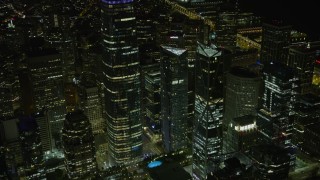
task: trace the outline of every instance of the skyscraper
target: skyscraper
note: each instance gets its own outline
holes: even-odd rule
[[[145,80],[146,101],[146,116],[145,114],[146,120],[146,126],[154,133],[159,135],[161,134],[160,129],[161,131],[161,121],[160,117],[161,109],[161,91],[160,93],[161,76],[160,69],[158,64],[156,69],[152,71],[146,72],[144,80]]]
[[[284,47],[288,46],[290,42],[290,38],[291,26],[285,25],[281,22],[275,21],[271,23],[266,24],[268,23],[263,24],[262,34],[261,51],[261,62],[262,64],[266,64],[273,61],[277,61],[282,63],[286,63],[287,54]]]
[[[140,78],[138,52],[136,30],[136,19],[134,15],[133,0],[102,0],[102,19],[103,47],[104,51],[102,60],[103,64],[103,80],[105,91],[105,103],[107,122],[107,132],[109,149],[109,153],[116,164],[117,163],[124,163],[142,154],[142,130],[140,116]]]
[[[19,119],[18,127],[20,136],[20,140],[22,152],[23,162],[23,173],[26,177],[28,179],[35,179],[39,178],[39,179],[43,178],[44,174],[44,166],[42,146],[41,140],[40,129],[37,123],[35,118],[32,116],[21,116]]]
[[[2,142],[0,148],[4,156],[5,162],[4,161],[6,168],[4,169],[10,178],[10,176],[18,175],[17,174],[17,166],[23,163],[22,153],[22,149],[21,147],[19,131],[18,126],[18,122],[19,122],[18,118],[3,118],[3,116],[0,120],[0,136]]]
[[[52,140],[53,140],[51,131],[50,124],[48,117],[48,113],[46,110],[42,110],[34,115],[36,121],[38,126],[39,126],[39,131],[42,147],[43,154],[44,154],[53,150],[53,144]]]
[[[297,100],[296,104],[294,106],[295,115],[294,116],[294,126],[292,143],[298,147],[302,147],[304,143],[304,135],[306,131],[305,130],[306,127],[311,125],[312,126],[318,123],[320,123],[319,119],[320,117],[320,110],[319,112],[320,106],[320,97],[316,95],[312,94],[305,94],[300,96]]]
[[[234,131],[234,123],[232,123],[236,118],[241,117],[247,115],[255,115],[258,108],[258,101],[260,93],[262,82],[262,78],[248,69],[241,67],[234,67],[226,74],[225,97],[225,103],[224,120],[223,124],[226,131],[224,135],[224,150],[227,152],[231,152],[236,149],[232,147],[234,147],[234,142],[232,133],[230,133]],[[237,122],[240,124],[245,124],[247,120],[246,121],[244,117],[245,122]]]
[[[188,139],[187,138],[187,122],[188,90],[188,81],[187,52],[185,49],[169,47],[170,46],[162,46],[161,68],[161,109],[162,131],[162,135],[164,147],[166,152],[175,151],[186,148]]]
[[[255,114],[258,107],[258,99],[262,82],[262,80],[259,76],[245,68],[239,67],[233,67],[229,73],[227,73],[226,77],[225,112],[224,125],[229,127],[229,124],[234,118],[250,114]]]
[[[315,46],[315,47],[309,44],[302,44],[304,45],[291,46],[289,49],[289,55],[287,63],[287,65],[296,70],[296,76],[299,78],[300,82],[301,92],[299,93],[305,94],[309,92],[310,92],[312,83],[313,74],[316,58],[316,51],[319,47]]]
[[[35,105],[35,111],[32,113],[39,112],[45,107],[48,111],[48,116],[50,123],[52,133],[57,143],[60,139],[60,132],[62,127],[65,114],[65,101],[63,87],[63,70],[62,72],[63,63],[60,55],[57,50],[53,49],[42,48],[42,46],[38,46],[32,51],[28,54],[27,63],[30,70],[32,85],[32,94]],[[35,40],[36,42],[41,40]],[[26,96],[30,96],[28,93]]]
[[[39,50],[36,50],[28,54],[27,62],[28,64],[28,68],[30,69],[33,89],[33,97],[35,102],[36,110],[37,112],[43,110],[41,109],[45,107],[51,109],[55,107],[60,106],[64,104],[63,91],[63,86],[62,88],[63,81],[62,62],[61,55],[54,49],[42,49],[39,46]]]
[[[262,108],[258,112],[257,125],[261,135],[262,142],[267,143],[272,143],[288,149],[292,149],[293,118],[294,112],[293,105],[295,101],[298,88],[298,78],[295,77],[293,69],[285,65],[277,63],[270,63],[265,65],[264,72],[264,92],[262,102]],[[291,165],[294,166],[295,160],[294,154],[292,154],[291,159]]]
[[[257,124],[259,129],[262,133],[266,139],[268,141],[285,147],[290,145],[293,127],[293,105],[295,98],[297,87],[297,79],[294,75],[293,69],[289,68],[289,67],[282,64],[276,63],[270,63],[265,66],[264,71],[264,92],[262,101],[262,109],[259,110]]]
[[[79,92],[81,108],[82,109],[84,110],[84,114],[87,116],[92,127],[93,134],[95,135],[104,133],[105,123],[103,116],[101,100],[98,84],[94,78],[97,76],[89,76],[89,73],[87,76],[83,76],[79,84]]]
[[[207,173],[215,168],[214,161],[218,159],[222,151],[222,129],[223,107],[222,89],[219,84],[218,75],[219,63],[221,52],[215,45],[207,46],[199,43],[197,50],[197,56],[195,68],[196,70],[196,77],[195,82],[196,86],[195,93],[195,118],[193,144],[193,156],[192,173],[194,179],[206,179]]]
[[[15,108],[15,103],[21,99],[21,97],[18,92],[19,92],[20,88],[20,83],[17,74],[17,66],[16,62],[19,60],[16,53],[13,51],[9,44],[5,44],[3,40],[1,43],[0,41],[0,60],[1,58],[0,67],[1,67],[0,72],[0,116],[13,116]]]
[[[76,111],[68,113],[64,122],[62,133],[62,141],[64,149],[65,159],[65,164],[67,172],[69,179],[88,179],[93,178],[96,174],[97,166],[96,168],[95,147],[94,138],[92,132],[91,126],[88,119],[81,110],[76,110]]]

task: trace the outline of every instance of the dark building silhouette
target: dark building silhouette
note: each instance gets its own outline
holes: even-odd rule
[[[308,126],[313,126],[319,123],[320,123],[320,97],[316,95],[312,94],[304,94],[297,98],[297,102],[294,105],[294,113],[295,111],[294,120],[293,137],[292,141],[294,145],[301,149],[302,148],[304,143],[306,139],[304,138],[305,131],[306,133],[305,128]]]
[[[251,148],[250,152],[249,152],[248,156],[252,159],[254,168],[255,168],[253,172],[253,177],[257,178],[258,179],[287,179],[288,177],[290,166],[290,156],[289,156],[287,151],[284,149],[278,146],[272,145],[259,145]]]
[[[44,172],[44,163],[42,147],[40,131],[40,129],[38,125],[34,116],[20,116],[19,119],[18,125],[20,141],[21,145],[21,149],[23,161],[23,169],[20,173],[28,179],[37,178],[41,178],[45,175]]]
[[[301,94],[305,94],[309,92],[311,92],[311,88],[313,76],[313,74],[316,58],[316,47],[314,47],[309,44],[304,44],[300,45],[292,46],[289,49],[289,55],[287,63],[288,66],[295,69],[296,76],[299,78],[300,82],[300,92]]]
[[[4,174],[11,178],[18,176],[18,165],[24,164],[23,163],[22,151],[19,132],[18,127],[18,122],[19,122],[18,118],[10,117],[2,117],[0,121],[0,141],[1,157],[3,161],[1,161],[2,166],[4,166],[4,169],[1,169]]]
[[[0,42],[0,60],[1,58],[0,67],[0,116],[9,116],[7,117],[13,116],[17,105],[16,105],[20,98],[21,98],[21,94],[20,83],[18,78],[17,67],[17,62],[19,58],[17,53],[12,50],[12,47],[9,47],[9,45],[4,43],[5,42]]]
[[[278,21],[274,21],[272,22],[263,24],[262,34],[261,51],[261,55],[260,59],[262,64],[267,64],[274,61],[285,63],[287,58],[287,50],[284,48],[289,45],[290,41],[291,26],[285,25],[282,22]]]
[[[313,157],[314,157],[318,159],[320,158],[319,148],[320,150],[320,134],[319,130],[320,126],[320,123],[315,124],[309,125],[304,128],[305,132],[304,133],[304,142],[302,148],[302,149]]]

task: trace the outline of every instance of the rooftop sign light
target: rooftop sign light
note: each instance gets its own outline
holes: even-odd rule
[[[102,0],[103,3],[114,5],[112,4],[124,4],[129,3],[134,1],[132,0]]]

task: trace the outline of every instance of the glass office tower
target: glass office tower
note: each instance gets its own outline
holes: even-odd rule
[[[102,0],[102,7],[101,11],[102,19],[102,25],[103,45],[104,51],[102,60],[103,66],[103,81],[105,92],[105,102],[107,125],[107,134],[109,149],[109,153],[114,163],[120,164],[128,161],[138,156],[142,153],[142,130],[140,118],[140,79],[138,52],[136,30],[136,20],[134,13],[133,0]]]
[[[196,69],[196,77],[195,81],[196,85],[195,92],[195,122],[193,142],[193,154],[192,175],[194,179],[206,179],[207,173],[215,169],[215,160],[218,160],[222,150],[222,128],[223,106],[222,89],[219,84],[218,74],[219,64],[219,59],[221,55],[221,51],[219,51],[215,45],[207,46],[199,43],[197,50],[197,57],[195,69]]]
[[[162,136],[164,147],[166,152],[176,151],[187,148],[187,133],[188,93],[188,78],[187,55],[187,49],[176,48],[168,46],[162,46],[162,53],[160,69],[161,71],[161,115],[160,119],[162,120]]]
[[[284,48],[289,45],[290,41],[290,34],[292,27],[288,25],[283,24],[282,22],[274,21],[272,22],[263,24],[262,34],[261,51],[260,59],[262,64],[267,64],[273,61],[284,63],[286,62],[287,56],[287,50]]]
[[[297,94],[299,90],[299,82],[298,78],[294,74],[294,70],[285,65],[278,63],[270,63],[265,65],[264,70],[264,92],[262,100],[262,108],[258,112],[257,125],[261,135],[261,143],[272,143],[280,146],[290,150],[291,155],[290,166],[294,168],[295,162],[295,155],[293,149],[292,140],[294,113],[293,104],[295,103]]]
[[[294,75],[294,71],[287,66],[279,63],[270,63],[265,65],[264,72],[264,92],[262,100],[262,108],[258,112],[258,117],[257,124],[266,142],[273,142],[278,145],[286,147],[291,146],[291,141],[293,126],[293,119],[292,115],[294,115],[293,109],[293,105],[295,101],[295,97],[299,88],[298,85],[298,79]]]

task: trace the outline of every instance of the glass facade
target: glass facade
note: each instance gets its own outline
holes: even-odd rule
[[[31,78],[32,82],[32,95],[35,105],[35,112],[40,112],[45,107],[48,111],[48,116],[50,123],[52,135],[55,140],[56,148],[59,148],[59,144],[65,113],[66,115],[63,81],[63,63],[60,54],[56,50],[52,49],[44,49],[42,53],[42,50],[34,54],[27,59],[28,66],[30,69]]]
[[[284,149],[278,146],[272,145],[259,145],[251,148],[250,152],[247,153],[248,155],[251,159],[256,170],[253,174],[254,175],[254,179],[288,179],[289,169],[290,165],[290,157],[288,156],[288,152]]]
[[[264,24],[263,27],[262,32],[261,53],[261,63],[264,64],[274,61],[285,63],[286,61],[286,51],[284,47],[288,46],[290,42],[290,40],[291,26],[286,26],[281,24],[281,22],[275,22],[271,24]]]
[[[232,120],[234,118],[250,114],[255,114],[258,107],[258,99],[262,82],[262,78],[261,78],[254,73],[244,68],[238,67],[234,67],[226,76],[226,83],[225,116],[225,126],[229,126],[229,124]]]
[[[22,156],[23,158],[23,173],[27,178],[28,179],[41,179],[41,177],[39,177],[44,175],[43,172],[44,166],[42,146],[40,131],[40,128],[37,123],[35,118],[32,116],[20,116],[19,119],[18,126],[20,138]]]
[[[151,72],[147,72],[145,75],[145,79],[146,99],[146,125],[150,128],[152,132],[161,134],[160,133],[161,126],[160,115],[161,109],[161,105],[160,98],[161,100],[160,91],[161,75],[159,70],[155,70]]]
[[[104,133],[105,125],[105,121],[103,117],[102,105],[99,88],[98,85],[93,78],[94,77],[86,76],[88,77],[83,77],[79,84],[79,88],[80,94],[79,92],[80,99],[80,103],[81,109],[85,110],[84,111],[84,114],[87,116],[92,127],[93,134],[95,135]]]
[[[83,111],[77,110],[66,115],[62,132],[62,140],[64,149],[65,161],[65,165],[69,179],[90,179],[94,177],[96,173],[96,169],[95,146],[94,139],[91,128],[89,120],[84,114]]]
[[[222,55],[215,45],[207,46],[199,43],[197,50],[197,57],[195,69],[196,69],[196,77],[195,81],[196,85],[195,94],[195,122],[193,142],[193,155],[192,174],[194,179],[206,179],[207,174],[215,168],[214,161],[218,159],[222,149],[222,129],[223,107],[223,98],[221,98],[221,94],[217,91],[218,87],[218,81],[217,76],[219,65],[219,57]]]
[[[278,144],[288,144],[290,143],[293,125],[292,118],[289,117],[293,114],[294,91],[297,87],[297,78],[294,77],[292,69],[284,65],[280,64],[276,64],[270,63],[265,68],[264,77],[264,81],[265,87],[264,89],[262,109],[258,113],[259,118],[258,123],[258,127],[269,140],[278,141]]]
[[[292,140],[294,112],[293,105],[294,104],[298,88],[299,79],[295,77],[293,69],[289,68],[289,67],[282,64],[274,63],[270,63],[265,66],[264,71],[264,92],[262,100],[262,108],[258,112],[257,125],[260,132],[262,136],[261,142],[268,143],[272,143],[276,144],[285,148],[292,148]],[[294,165],[294,161],[295,157],[292,155],[291,165]]]
[[[187,115],[188,111],[187,107],[188,103],[188,79],[187,54],[187,50],[183,49],[166,46],[162,46],[161,68],[161,109],[162,131],[162,136],[164,147],[166,152],[175,151],[186,148],[187,146]]]
[[[293,46],[289,48],[289,55],[287,63],[287,65],[296,70],[296,76],[299,78],[300,82],[301,91],[300,92],[301,94],[305,94],[311,91],[311,87],[316,58],[316,51],[319,47],[315,46],[315,47],[305,44],[307,45]]]
[[[103,66],[103,82],[105,90],[105,105],[107,124],[107,133],[109,149],[109,153],[112,159],[115,163],[123,163],[142,154],[142,129],[140,117],[140,78],[138,53],[136,29],[136,20],[134,13],[133,0],[114,0],[112,1],[102,0],[102,21],[103,47],[104,51],[102,60]]]
[[[17,75],[15,74],[14,63],[12,63],[13,59],[12,55],[7,52],[1,52],[0,55],[1,62],[0,63],[1,68],[0,71],[0,116],[12,116],[14,113],[14,103],[20,98],[18,92],[17,94],[17,90],[20,90],[19,80]]]
[[[224,137],[224,150],[227,152],[232,152],[234,149],[234,143],[232,139],[232,135],[230,132],[234,130],[231,126],[231,123],[235,118],[251,114],[255,116],[258,108],[258,101],[260,93],[262,83],[262,79],[254,73],[245,68],[239,67],[233,67],[230,72],[226,74],[225,97],[225,102],[224,121],[223,123],[225,128],[227,128],[227,133]]]

